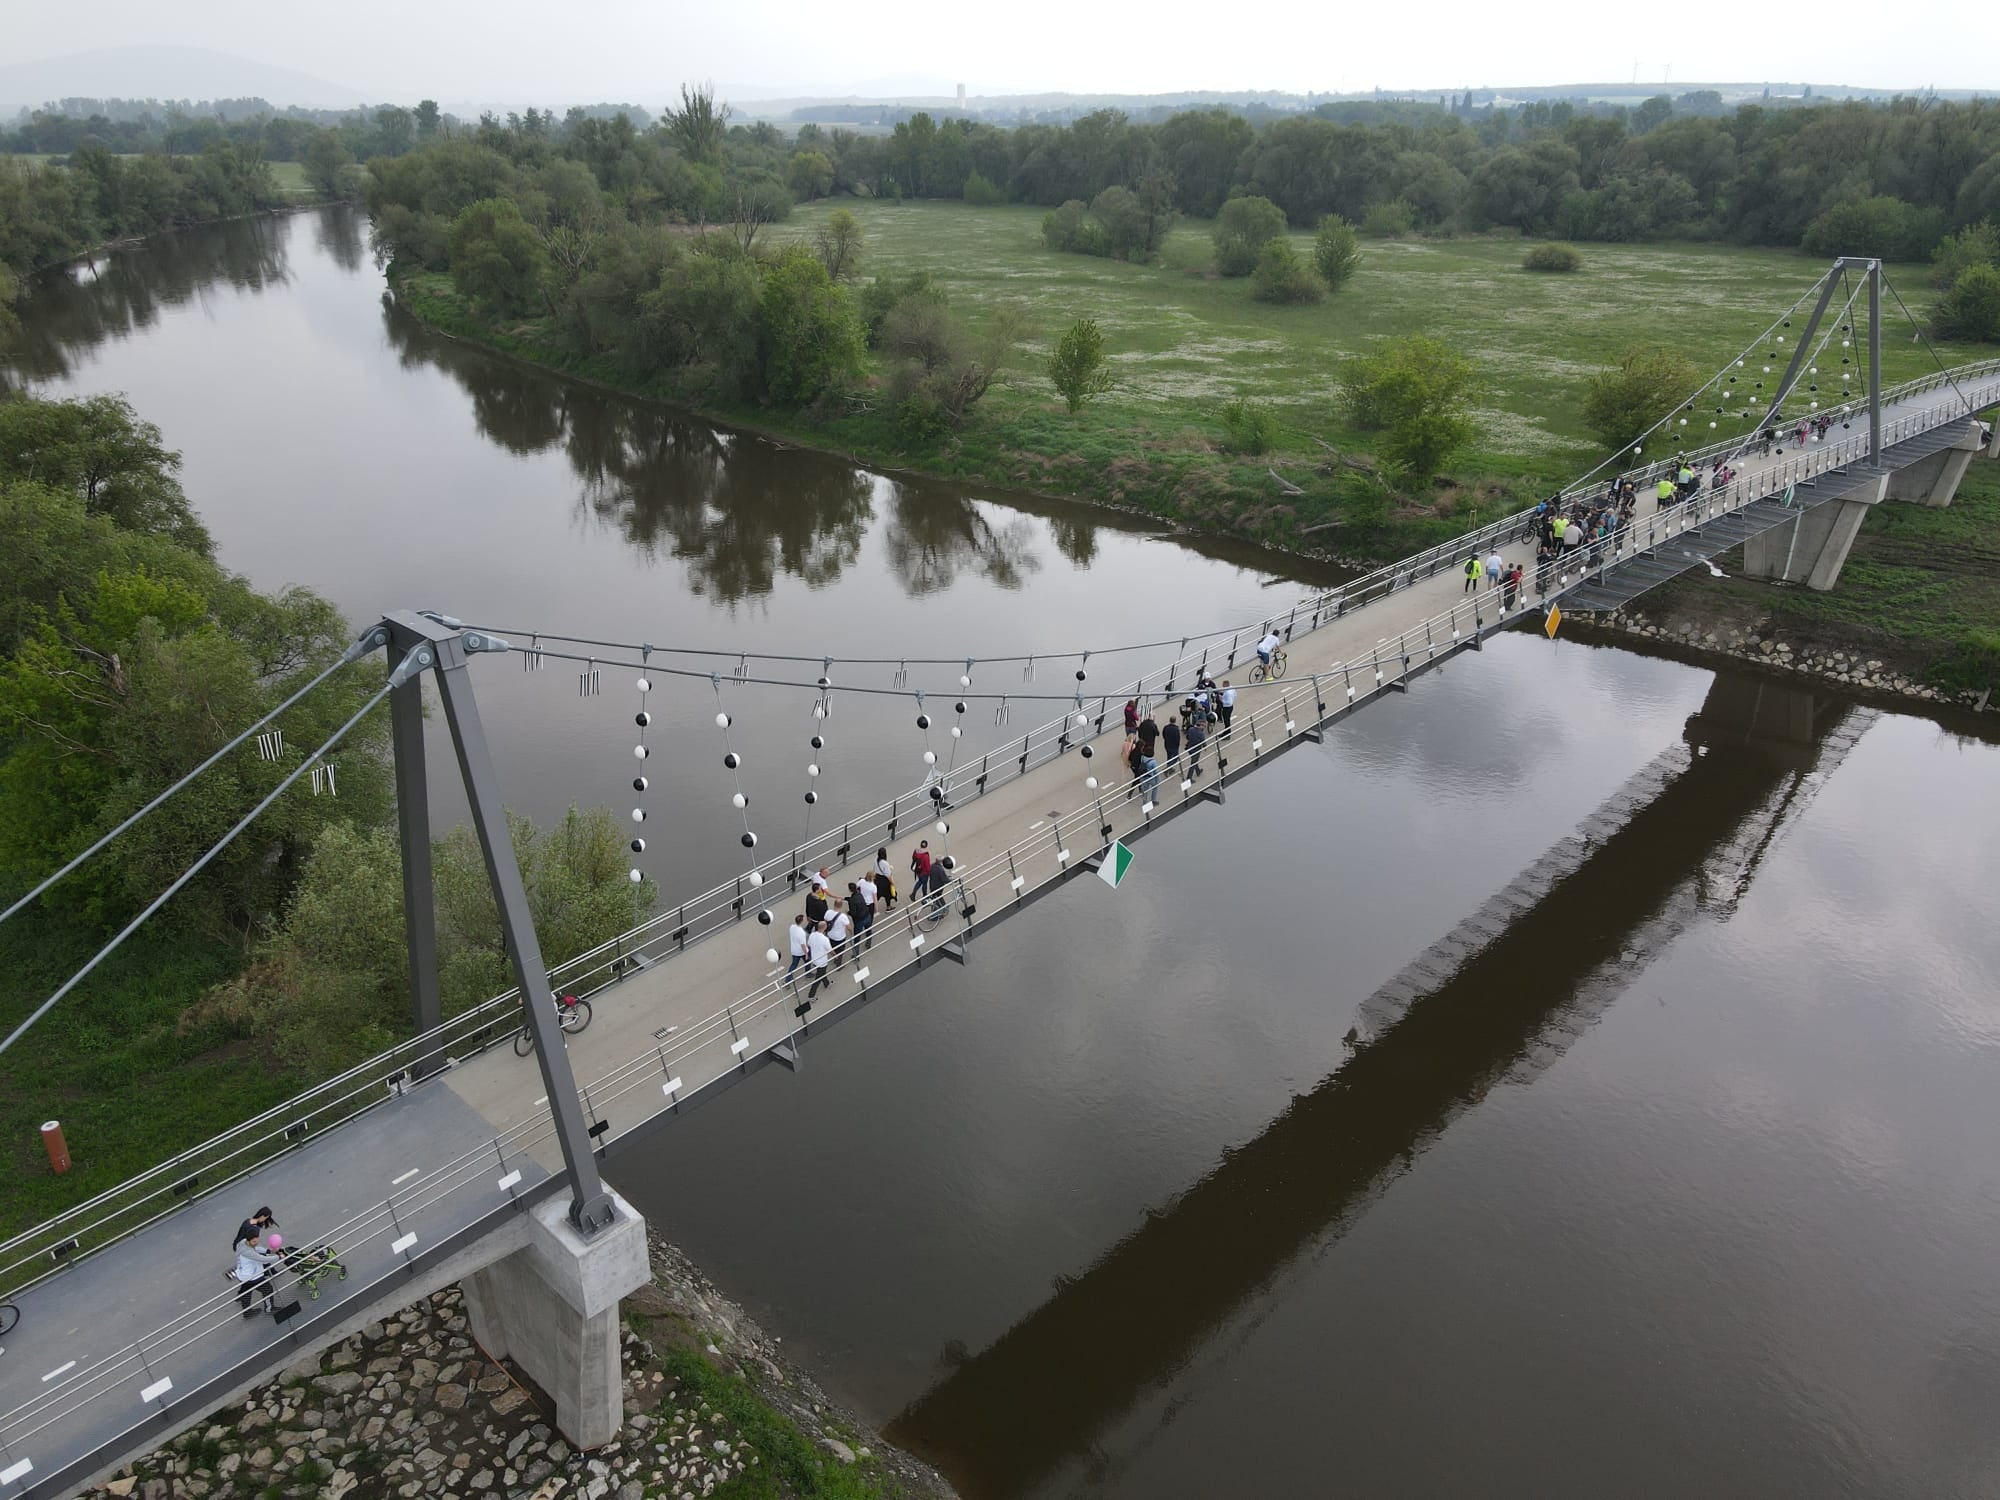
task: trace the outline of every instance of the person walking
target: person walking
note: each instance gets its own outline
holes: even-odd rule
[[[252,1304],[261,1295],[262,1311],[275,1313],[275,1276],[284,1263],[282,1236],[273,1233],[260,1244],[255,1237],[238,1247],[234,1279],[239,1283],[238,1298],[245,1317],[253,1317],[260,1310]]]
[[[269,1206],[262,1206],[241,1223],[229,1247],[233,1254],[244,1243],[256,1243],[263,1235],[280,1227]]]
[[[1477,590],[1483,571],[1483,566],[1478,554],[1468,557],[1463,566],[1464,582],[1462,593],[1470,593]]]
[[[1148,759],[1156,757],[1156,747],[1160,732],[1158,723],[1148,715],[1137,727],[1136,733],[1143,753]]]
[[[1221,728],[1225,738],[1230,733],[1236,699],[1236,691],[1227,678],[1221,682],[1218,698]]]
[[[1137,731],[1140,720],[1140,716],[1137,699],[1127,701],[1124,707],[1123,713],[1125,733],[1129,735]]]
[[[855,898],[853,904],[856,923],[857,950],[864,952],[872,948],[872,928],[874,924],[879,891],[873,880],[865,874],[852,887]]]
[[[830,971],[829,966],[833,950],[831,941],[824,927],[816,927],[808,936],[808,954],[813,978],[804,1003],[808,1006],[819,989],[830,984]]]
[[[1121,755],[1131,772],[1131,781],[1124,796],[1128,802],[1138,790],[1144,773],[1145,754],[1140,740],[1136,732],[1127,737],[1121,749]]]
[[[911,856],[911,868],[913,876],[912,899],[920,899],[930,887],[933,874],[933,863],[927,840],[922,840]]]
[[[805,903],[805,917],[809,929],[818,927],[826,918],[829,906],[826,888],[816,881],[810,886]]]
[[[1198,779],[1203,774],[1201,764],[1201,750],[1208,737],[1208,715],[1204,712],[1198,712],[1190,720],[1187,730],[1186,743],[1189,760],[1189,779]]]
[[[1524,576],[1524,570],[1520,564],[1515,564],[1505,575],[1502,603],[1503,611],[1512,611]]]
[[[875,864],[875,882],[879,896],[886,909],[893,909],[897,900],[897,892],[887,848],[882,846],[878,851]]]
[[[1163,727],[1161,736],[1165,754],[1165,765],[1177,775],[1179,758],[1183,736],[1182,726],[1179,720],[1170,717]]]
[[[828,926],[828,935],[831,945],[833,967],[839,968],[844,960],[844,952],[853,930],[852,920],[844,902],[835,901]]]
[[[1488,589],[1500,588],[1504,581],[1506,566],[1500,552],[1496,549],[1486,558],[1484,566]]]
[[[808,934],[805,915],[796,913],[788,931],[790,958],[790,964],[786,971],[784,978],[789,981],[792,975],[806,960]]]

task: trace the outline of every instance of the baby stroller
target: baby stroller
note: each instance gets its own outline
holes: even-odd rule
[[[318,1300],[320,1295],[319,1282],[331,1274],[344,1282],[348,1277],[348,1271],[332,1246],[321,1244],[307,1250],[286,1252],[286,1267],[296,1279],[297,1283],[312,1300]]]

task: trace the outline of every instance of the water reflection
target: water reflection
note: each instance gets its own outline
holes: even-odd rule
[[[932,1460],[972,1495],[1009,1498],[1034,1491],[1066,1464],[1099,1465],[1103,1438],[1145,1395],[1167,1383],[1308,1246],[1340,1231],[1458,1117],[1501,1081],[1535,1074],[1615,998],[1696,911],[1725,920],[1754,874],[1757,856],[1859,730],[1844,706],[1786,686],[1719,677],[1702,711],[1688,722],[1686,767],[1495,938],[1417,996],[1385,991],[1399,1018],[1246,1145],[1232,1150],[1210,1174],[1146,1221],[1080,1276],[1060,1279],[1053,1296],[973,1358],[948,1349],[952,1371],[890,1423],[885,1435]],[[1725,865],[1740,878],[1716,879]]]
[[[290,226],[281,219],[263,217],[220,224],[198,232],[159,236],[142,246],[117,249],[101,259],[48,275],[34,283],[29,314],[22,318],[22,337],[9,362],[30,381],[61,379],[71,373],[76,356],[102,344],[150,328],[164,312],[218,287],[255,291],[289,282],[286,247]]]
[[[352,273],[360,270],[364,251],[363,218],[360,209],[342,206],[313,215],[315,247],[326,254],[344,271]]]

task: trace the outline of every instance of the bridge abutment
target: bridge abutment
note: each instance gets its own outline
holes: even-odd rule
[[[568,1220],[568,1198],[552,1197],[531,1208],[526,1245],[461,1282],[472,1334],[494,1359],[513,1358],[557,1403],[557,1426],[575,1447],[588,1450],[613,1440],[623,1424],[619,1300],[645,1283],[650,1275],[644,1220],[613,1193],[618,1216],[612,1224],[586,1240]]]
[[[1820,592],[1833,588],[1867,512],[1886,497],[1892,476],[1884,472],[1856,493],[1803,510],[1790,527],[1782,524],[1745,541],[1745,572],[1748,577],[1802,583]]]
[[[1958,443],[1892,473],[1889,478],[1887,499],[1939,508],[1950,505],[1973,458],[1987,448],[1986,434],[1977,422],[1970,424]]]

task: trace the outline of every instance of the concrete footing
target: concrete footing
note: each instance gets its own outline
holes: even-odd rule
[[[1981,425],[1973,421],[1955,446],[1930,455],[1890,475],[1887,499],[1934,507],[1949,506],[1973,458],[1985,449],[1987,440]]]
[[[1886,497],[1891,475],[1882,474],[1863,489],[1838,500],[1826,502],[1801,511],[1797,520],[1754,536],[1745,543],[1745,574],[1750,577],[1804,584],[1821,592],[1833,588],[1867,511]]]
[[[588,1451],[612,1440],[623,1425],[619,1300],[645,1283],[650,1274],[643,1218],[614,1193],[618,1219],[587,1240],[568,1222],[566,1194],[553,1197],[533,1207],[526,1245],[461,1282],[472,1335],[495,1359],[513,1358],[557,1403],[557,1426],[574,1446]]]

